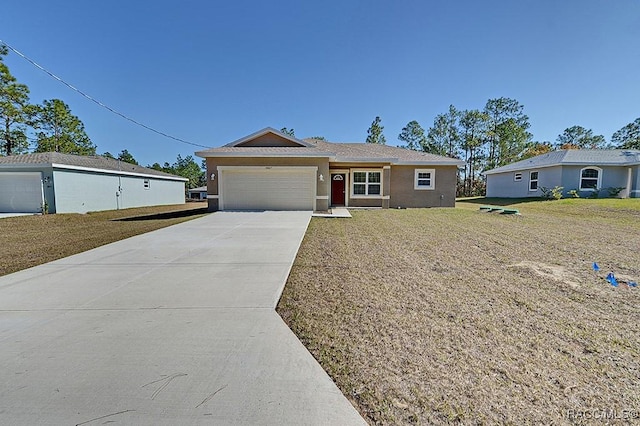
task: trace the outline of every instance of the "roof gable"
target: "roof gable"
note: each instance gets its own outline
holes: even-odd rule
[[[281,132],[271,127],[267,127],[257,132],[225,145],[227,147],[283,147],[287,148],[294,147],[313,147],[313,145],[287,134]]]

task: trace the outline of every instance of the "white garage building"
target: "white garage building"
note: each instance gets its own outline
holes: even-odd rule
[[[99,156],[82,156],[50,152],[0,157],[0,213],[34,213],[41,212],[46,202],[49,213],[85,213],[89,211],[110,210],[158,205],[181,204],[185,202],[185,183],[187,179],[151,169]]]

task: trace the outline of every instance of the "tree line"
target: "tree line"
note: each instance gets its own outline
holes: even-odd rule
[[[97,146],[92,142],[85,130],[83,122],[76,115],[72,114],[70,107],[60,99],[46,99],[40,104],[31,104],[29,95],[30,91],[26,84],[19,83],[3,60],[8,53],[8,48],[0,44],[0,156],[8,156],[36,152],[56,152],[79,155],[96,155]],[[188,188],[194,188],[205,184],[204,162],[199,166],[192,156],[182,157],[178,155],[176,162],[172,164],[165,162],[162,166],[156,163],[147,167],[188,178]],[[116,156],[106,151],[102,156],[138,165],[138,163],[128,150],[124,149]]]
[[[401,131],[398,138],[404,148],[460,159],[464,161],[465,165],[458,177],[458,196],[485,195],[485,182],[482,172],[517,161],[561,149],[640,149],[640,118],[626,125],[612,135],[610,144],[603,135],[594,134],[592,130],[576,125],[567,128],[559,135],[554,143],[547,141],[535,141],[532,134],[528,131],[530,124],[528,116],[524,112],[524,106],[515,99],[503,97],[488,100],[483,109],[459,110],[452,104],[447,111],[436,116],[431,127],[426,130],[415,120],[409,122]],[[368,130],[366,143],[386,144],[381,118],[377,115]]]

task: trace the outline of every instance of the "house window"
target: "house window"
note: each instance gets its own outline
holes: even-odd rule
[[[581,170],[580,190],[594,190],[600,188],[601,176],[601,169],[594,167],[589,167]]]
[[[529,187],[529,191],[537,191],[538,187],[538,172],[536,171],[532,171],[531,173],[530,171]]]
[[[521,181],[522,179],[522,173],[515,173],[514,176],[514,181]]]
[[[143,183],[144,187],[145,191],[146,190],[150,189],[150,180],[148,179],[144,179]]]
[[[435,187],[435,169],[416,169],[414,177],[414,190],[433,190]]]
[[[352,196],[378,196],[382,194],[381,185],[382,187],[381,179],[382,171],[354,171],[352,174]]]

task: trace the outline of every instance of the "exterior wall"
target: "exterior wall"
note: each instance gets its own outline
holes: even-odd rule
[[[345,189],[345,199],[347,207],[375,207],[379,208],[398,207],[454,207],[457,178],[457,166],[391,166],[387,163],[333,163],[329,164],[326,158],[305,158],[271,157],[263,158],[241,157],[210,157],[206,159],[207,165],[208,211],[219,211],[219,172],[218,167],[227,166],[314,166],[318,167],[318,175],[316,201],[316,210],[325,210],[329,209],[331,186],[331,172],[338,170],[347,174],[348,183]],[[359,170],[380,170],[382,174],[382,194],[377,197],[352,197],[352,172]],[[414,171],[418,168],[435,168],[435,190],[414,190]],[[215,178],[211,179],[213,173]]]
[[[348,207],[389,208],[390,180],[390,169],[388,163],[330,163],[330,170],[343,170],[349,175],[347,179],[348,183],[345,189],[345,200]],[[380,170],[382,173],[382,194],[378,197],[353,197],[352,193],[353,189],[352,172],[362,170]]]
[[[628,167],[620,166],[614,167],[598,166],[593,166],[602,170],[600,189],[599,196],[605,197],[609,196],[608,188],[617,188],[622,187],[626,188],[628,177]],[[573,189],[579,190],[580,186],[581,170],[588,166],[563,166],[562,181],[559,185],[564,187],[564,194]],[[593,193],[591,191],[580,191],[581,196],[585,197]]]
[[[299,147],[300,145],[294,142],[277,135],[270,133],[261,136],[245,142],[240,145],[244,147]]]
[[[328,210],[330,182],[329,164],[327,158],[265,157],[266,158],[236,157],[210,157],[206,159],[207,168],[208,208],[209,211],[215,211],[219,210],[219,201],[217,198],[219,191],[218,185],[219,181],[219,166],[289,166],[293,167],[298,166],[314,166],[318,167],[318,175],[316,199],[316,211]],[[211,180],[212,173],[215,174],[215,178]],[[323,178],[322,182],[320,179],[321,174]]]
[[[561,166],[555,166],[536,169],[531,169],[515,172],[509,172],[487,175],[487,187],[486,196],[489,198],[517,198],[540,197],[542,194],[539,188],[544,187],[552,188],[556,186],[562,186],[563,172]],[[529,191],[529,178],[532,171],[538,171],[538,191]],[[522,180],[518,181],[514,180],[515,173],[522,173]]]
[[[632,172],[632,185],[630,197],[635,198],[640,198],[640,165],[636,166],[634,166]]]
[[[566,165],[521,171],[522,175],[522,181],[514,182],[514,172],[487,175],[487,197],[514,198],[539,197],[543,194],[539,191],[528,191],[529,185],[529,171],[539,171],[538,188],[545,187],[552,188],[556,186],[562,186],[564,195],[567,196],[570,190],[578,190],[582,197],[588,196],[593,192],[586,190],[580,191],[581,170],[588,166],[570,166]],[[602,166],[592,165],[602,171],[599,195],[603,197],[609,196],[608,188],[626,188],[628,176],[628,166]],[[640,178],[638,174],[639,167],[635,165],[632,177],[632,196],[640,197]]]
[[[53,207],[50,202],[50,211],[57,213],[84,213],[91,211],[111,210],[145,206],[177,204],[185,203],[185,183],[181,181],[158,179],[150,177],[124,176],[69,170],[53,170],[53,182],[55,194],[55,201]],[[149,188],[145,190],[144,183],[145,179],[149,179]]]
[[[457,175],[457,166],[392,166],[390,175],[390,200],[389,207],[393,208],[402,207],[414,208],[425,207],[455,207],[455,202]],[[435,186],[433,190],[425,189],[418,190],[414,189],[416,169],[435,169]]]

